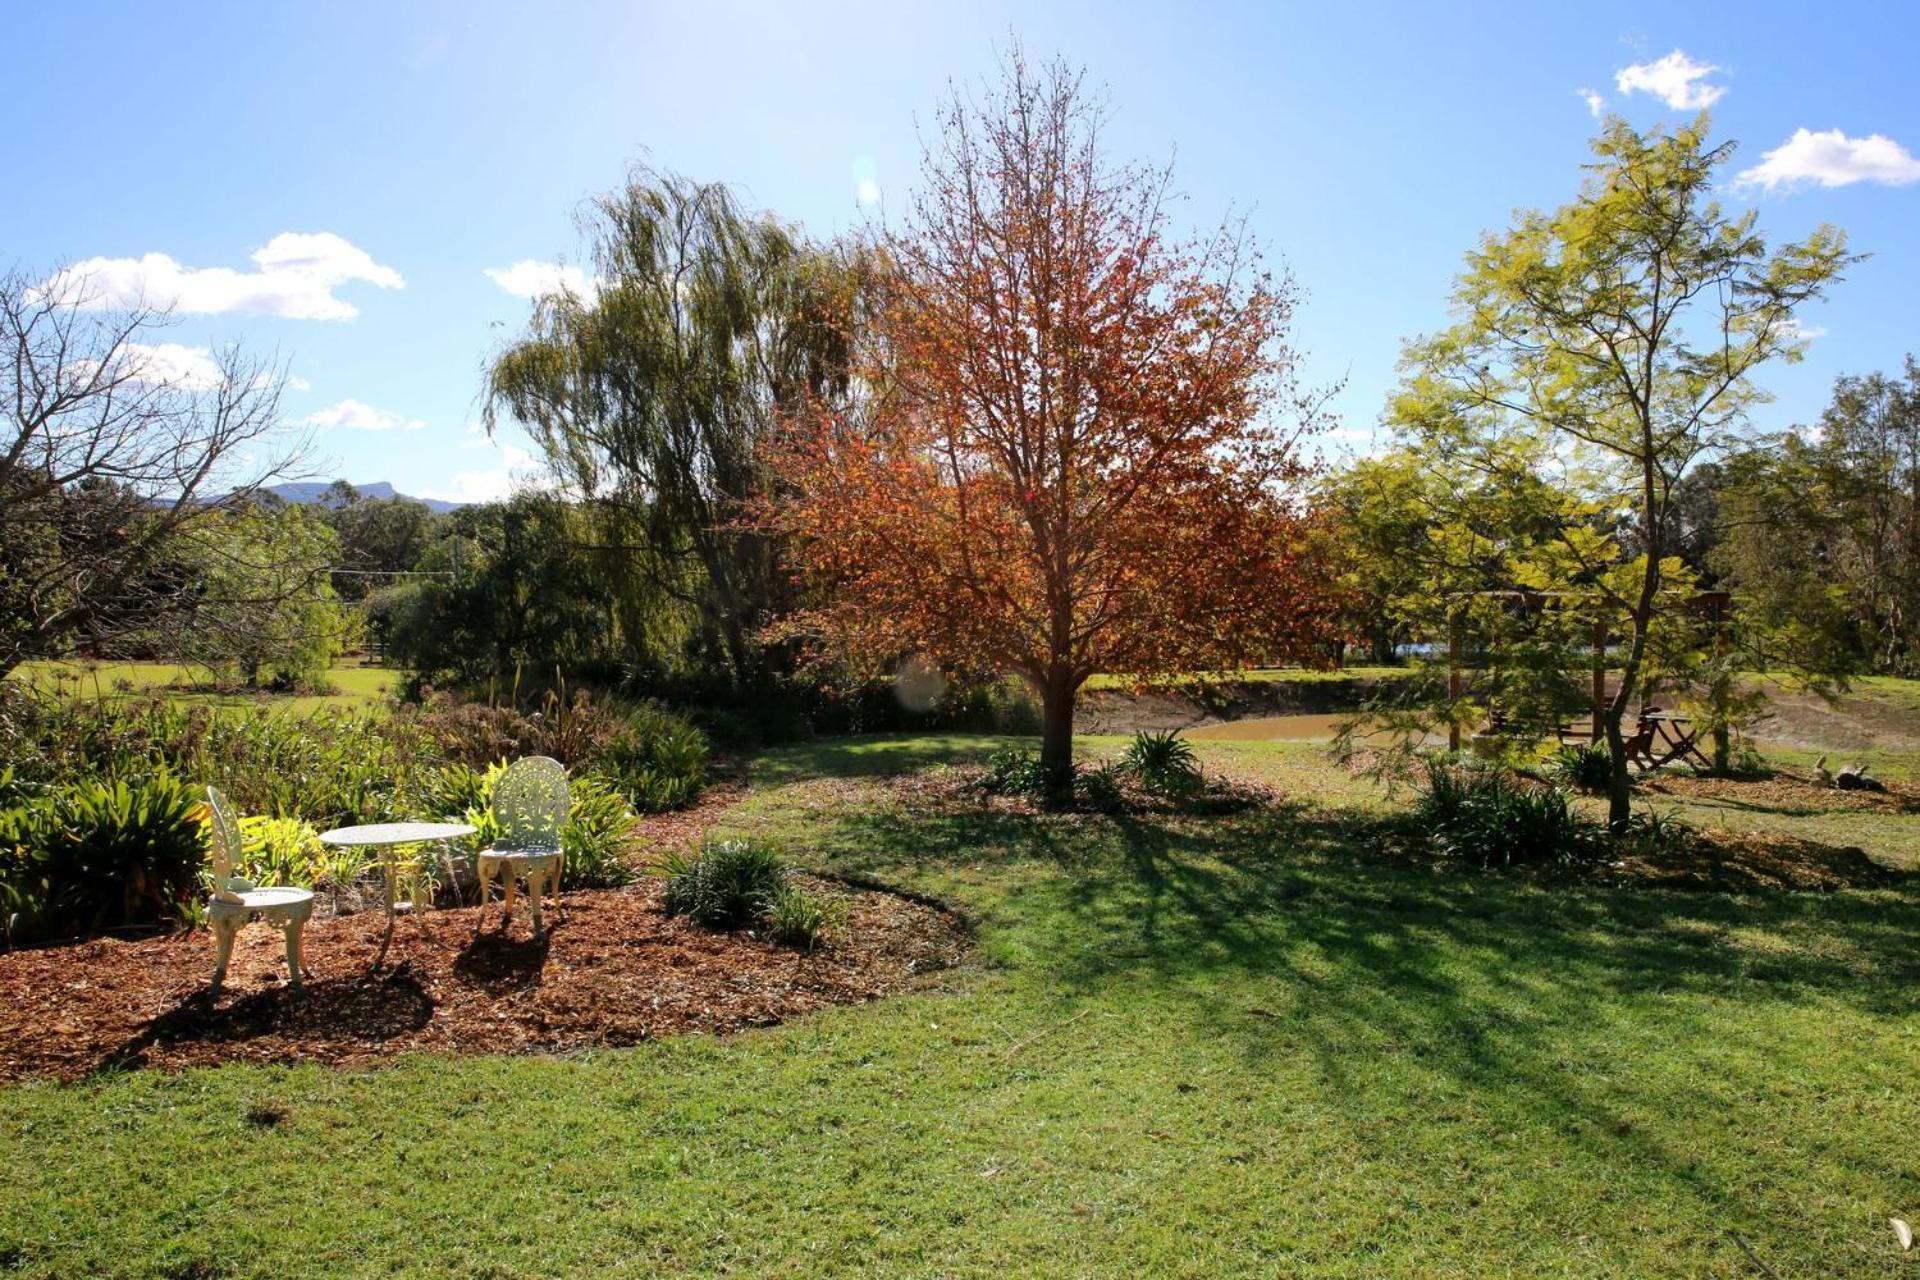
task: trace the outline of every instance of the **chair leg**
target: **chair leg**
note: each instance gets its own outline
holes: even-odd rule
[[[476,937],[481,929],[490,895],[490,874],[492,869],[485,860],[476,857],[475,863],[477,902],[477,910],[474,927]]]
[[[509,928],[518,891],[519,878],[517,868],[511,863],[501,863],[501,870],[504,886],[503,925]]]
[[[544,935],[544,924],[542,910],[542,903],[545,896],[547,876],[551,874],[551,868],[535,867],[529,870],[529,892],[533,933],[536,939]]]
[[[229,965],[237,934],[245,922],[244,917],[237,917],[223,913],[214,916],[209,923],[216,941],[216,966],[210,988],[212,993],[217,994],[221,988]]]

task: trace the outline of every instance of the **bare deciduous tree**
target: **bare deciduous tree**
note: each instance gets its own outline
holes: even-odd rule
[[[151,342],[170,317],[160,308],[95,309],[84,296],[37,287],[19,270],[0,276],[0,394],[7,425],[0,437],[0,677],[30,658],[61,655],[78,647],[109,654],[133,635],[152,636],[197,607],[195,583],[169,566],[169,551],[221,519],[224,508],[293,473],[304,443],[286,434],[278,410],[286,370],[233,345],[182,363],[181,349]]]

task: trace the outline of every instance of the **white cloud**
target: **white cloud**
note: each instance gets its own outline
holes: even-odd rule
[[[281,384],[284,390],[299,391],[311,391],[311,383],[304,378],[291,374],[287,374]],[[261,389],[273,386],[278,375],[271,371],[263,370],[256,374],[251,384],[254,389]]]
[[[1743,185],[1764,187],[1769,191],[1812,184],[1827,187],[1840,187],[1867,180],[1895,186],[1920,181],[1920,161],[1897,141],[1878,133],[1853,139],[1838,128],[1817,133],[1801,127],[1783,145],[1763,153],[1761,164],[1740,172],[1737,181]]]
[[[1830,331],[1825,327],[1807,324],[1793,317],[1788,317],[1784,322],[1783,327],[1790,338],[1805,341],[1810,341],[1827,336]]]
[[[141,382],[158,386],[170,386],[185,390],[209,390],[222,386],[225,381],[224,373],[208,348],[173,343],[147,344],[128,342],[120,349],[120,360],[129,375]]]
[[[392,290],[405,287],[401,275],[334,233],[282,232],[250,255],[256,269],[244,272],[225,267],[191,268],[160,252],[137,258],[94,257],[60,271],[35,290],[36,296],[51,296],[66,304],[93,309],[151,306],[189,314],[250,313],[296,319],[344,320],[357,315],[355,306],[333,295],[335,287],[357,281]]]
[[[500,444],[498,448],[500,466],[490,468],[456,471],[446,489],[426,492],[423,496],[449,502],[470,503],[496,501],[510,496],[517,486],[533,482],[538,473],[536,458],[529,450],[510,444]]]
[[[1706,77],[1722,69],[1715,65],[1696,62],[1681,50],[1677,49],[1656,61],[1631,65],[1616,72],[1616,86],[1622,94],[1646,92],[1662,100],[1671,109],[1696,110],[1710,107],[1727,92],[1727,87],[1703,83]]]
[[[1605,98],[1598,92],[1590,88],[1583,87],[1576,90],[1577,95],[1584,101],[1591,115],[1597,120],[1602,117],[1605,107]]]
[[[515,296],[533,299],[565,290],[583,298],[591,298],[597,293],[598,283],[577,266],[562,263],[525,259],[504,268],[485,268],[485,274],[503,290]]]
[[[870,178],[860,180],[856,187],[856,195],[858,202],[862,205],[870,206],[878,203],[881,196],[881,188],[876,180]]]
[[[325,429],[344,429],[382,431],[395,429],[418,430],[427,426],[423,420],[410,419],[394,411],[376,408],[351,397],[309,415],[303,421],[304,425]]]

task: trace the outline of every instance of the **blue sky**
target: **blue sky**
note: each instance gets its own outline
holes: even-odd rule
[[[8,196],[0,205],[0,263],[38,272],[100,257],[113,276],[171,289],[196,308],[164,336],[188,351],[236,338],[282,355],[297,380],[283,407],[314,430],[322,474],[453,498],[497,494],[528,457],[513,433],[491,442],[471,434],[485,359],[524,323],[529,304],[486,273],[581,253],[571,217],[582,198],[617,182],[632,159],[738,185],[748,200],[827,236],[901,202],[917,175],[917,129],[955,82],[976,81],[1015,36],[1035,55],[1065,54],[1107,87],[1115,112],[1108,143],[1117,158],[1176,158],[1181,215],[1202,226],[1237,208],[1309,294],[1295,333],[1312,380],[1348,379],[1337,409],[1362,448],[1391,386],[1400,340],[1445,322],[1447,289],[1466,249],[1518,207],[1558,204],[1574,191],[1595,121],[1582,89],[1639,125],[1691,116],[1690,104],[1712,96],[1717,136],[1741,142],[1733,170],[1759,172],[1726,200],[1755,207],[1775,240],[1832,220],[1871,255],[1807,322],[1817,334],[1806,362],[1766,377],[1779,398],[1756,421],[1777,428],[1815,416],[1836,373],[1892,368],[1920,343],[1920,96],[1909,88],[1920,6],[1515,5],[747,4],[486,3],[11,4],[5,19],[9,100],[26,119],[0,136]],[[877,185],[879,206],[862,205],[861,182]]]

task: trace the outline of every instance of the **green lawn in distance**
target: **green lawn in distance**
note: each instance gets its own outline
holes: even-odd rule
[[[321,695],[229,694],[192,691],[178,687],[206,683],[209,675],[204,668],[171,662],[27,662],[11,678],[29,680],[42,689],[61,689],[77,696],[114,698],[160,694],[177,703],[222,706],[252,705],[259,702],[299,713],[330,707],[360,709],[380,705],[405,679],[399,670],[354,664],[331,667],[326,677],[337,692]],[[133,686],[129,689],[120,688],[121,682]]]

